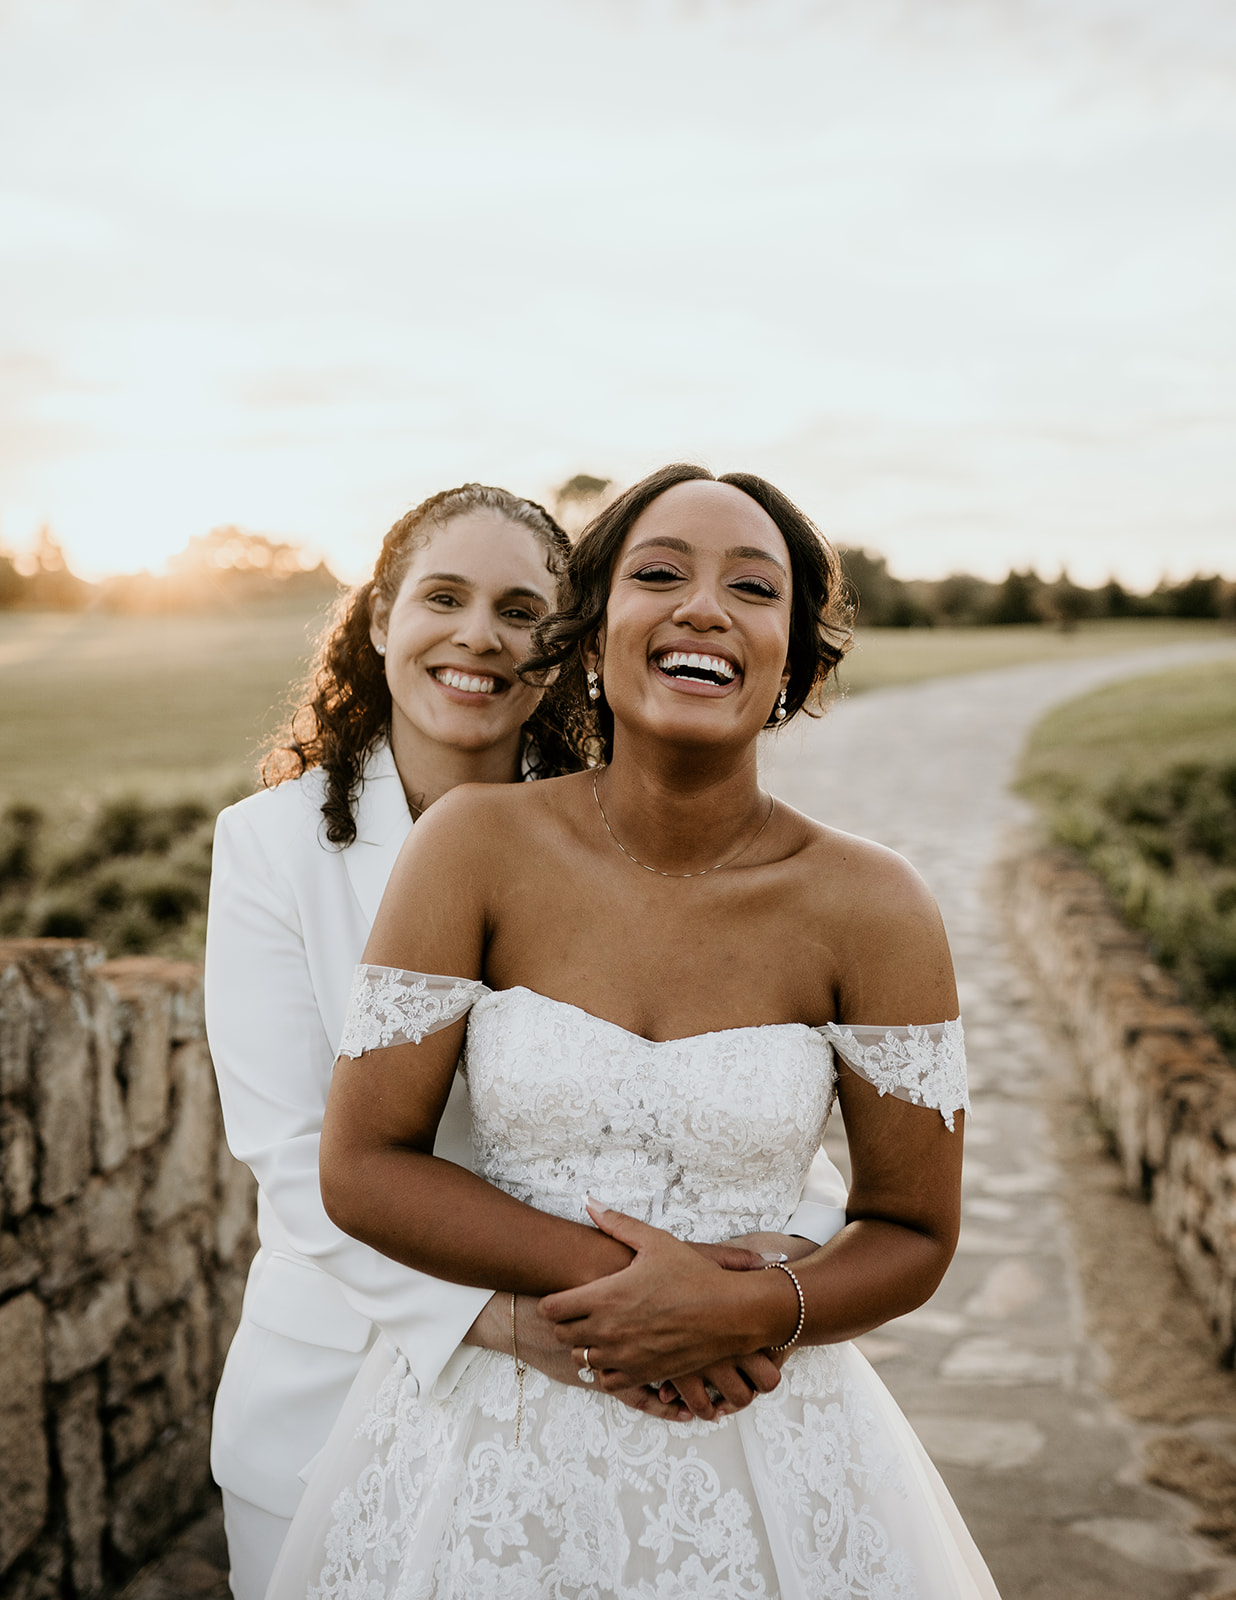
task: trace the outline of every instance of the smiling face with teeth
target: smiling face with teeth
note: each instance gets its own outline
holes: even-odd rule
[[[678,649],[668,649],[656,658],[656,664],[661,672],[676,679],[722,684],[730,682],[737,674],[733,664],[722,657],[700,652],[690,652]]]
[[[440,767],[443,749],[485,758],[485,770],[476,772],[476,781],[495,781],[488,768],[509,781],[517,769],[522,726],[535,708],[541,692],[519,680],[515,666],[528,654],[530,629],[551,605],[556,588],[543,545],[530,530],[486,509],[455,517],[413,553],[390,607],[373,602],[370,633],[374,646],[384,651],[386,676],[392,694],[391,741],[400,772],[416,775]]]
[[[710,479],[680,483],[660,495],[633,523],[615,563],[605,622],[598,639],[597,662],[617,732],[625,725],[655,728],[661,735],[691,743],[755,739],[787,678],[791,593],[790,560],[784,538],[770,516],[746,493]]]

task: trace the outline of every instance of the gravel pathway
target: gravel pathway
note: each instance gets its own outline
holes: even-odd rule
[[[967,1031],[974,1113],[968,1126],[963,1232],[955,1261],[931,1304],[859,1342],[904,1407],[951,1486],[1006,1600],[1186,1600],[1236,1589],[1236,1567],[1218,1545],[1189,1531],[1195,1507],[1142,1483],[1137,1450],[1146,1432],[1119,1415],[1100,1387],[1104,1357],[1083,1331],[1083,1293],[1061,1203],[1062,1171],[1047,1112],[1053,1084],[1067,1068],[1065,1054],[1005,943],[995,867],[1030,810],[1007,790],[1027,733],[1049,706],[1115,679],[1236,650],[1224,644],[1172,647],[1062,665],[1030,666],[876,692],[842,702],[822,721],[788,729],[765,758],[765,777],[777,795],[824,821],[889,844],[915,863],[939,901],[952,944]],[[830,1131],[829,1148],[842,1160],[841,1130]]]

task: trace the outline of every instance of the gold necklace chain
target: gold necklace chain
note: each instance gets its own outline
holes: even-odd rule
[[[599,797],[598,782],[600,768],[594,770],[593,781],[594,797],[607,833],[614,844],[627,859],[645,870],[664,877],[682,879],[697,877],[730,865],[755,844],[771,820],[776,804],[775,797],[770,796],[770,805],[768,813],[756,834],[725,860],[710,867],[689,873],[667,872],[648,865],[632,855],[622,844],[612,830]]]

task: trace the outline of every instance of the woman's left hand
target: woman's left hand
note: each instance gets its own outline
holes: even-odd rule
[[[541,1314],[556,1326],[557,1340],[571,1348],[581,1367],[592,1366],[598,1386],[609,1392],[670,1379],[694,1415],[710,1418],[747,1405],[756,1393],[771,1391],[779,1381],[779,1366],[759,1349],[754,1298],[742,1292],[742,1279],[750,1283],[751,1273],[726,1271],[695,1248],[660,1230],[621,1213],[588,1207],[596,1226],[636,1251],[628,1267],[591,1283],[546,1297],[540,1303]],[[721,1395],[720,1401],[711,1399],[706,1384]]]

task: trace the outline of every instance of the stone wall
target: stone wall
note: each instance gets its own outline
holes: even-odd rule
[[[1046,988],[1054,1012],[1075,1041],[1089,1094],[1122,1164],[1129,1188],[1150,1200],[1157,1227],[1207,1312],[1226,1362],[1236,1356],[1236,1071],[1198,1016],[1182,1002],[1176,983],[1153,962],[1146,939],[1123,925],[1100,882],[1070,854],[1041,849],[1023,856],[1012,868],[1012,914],[1022,948]]]
[[[227,1152],[204,1030],[200,967],[150,958],[104,961],[98,947],[79,940],[0,941],[0,1478],[0,1594],[7,1600],[107,1594],[162,1547],[169,1533],[200,1509],[209,1490],[208,1449],[210,1403],[235,1321],[255,1241],[253,1180]]]

